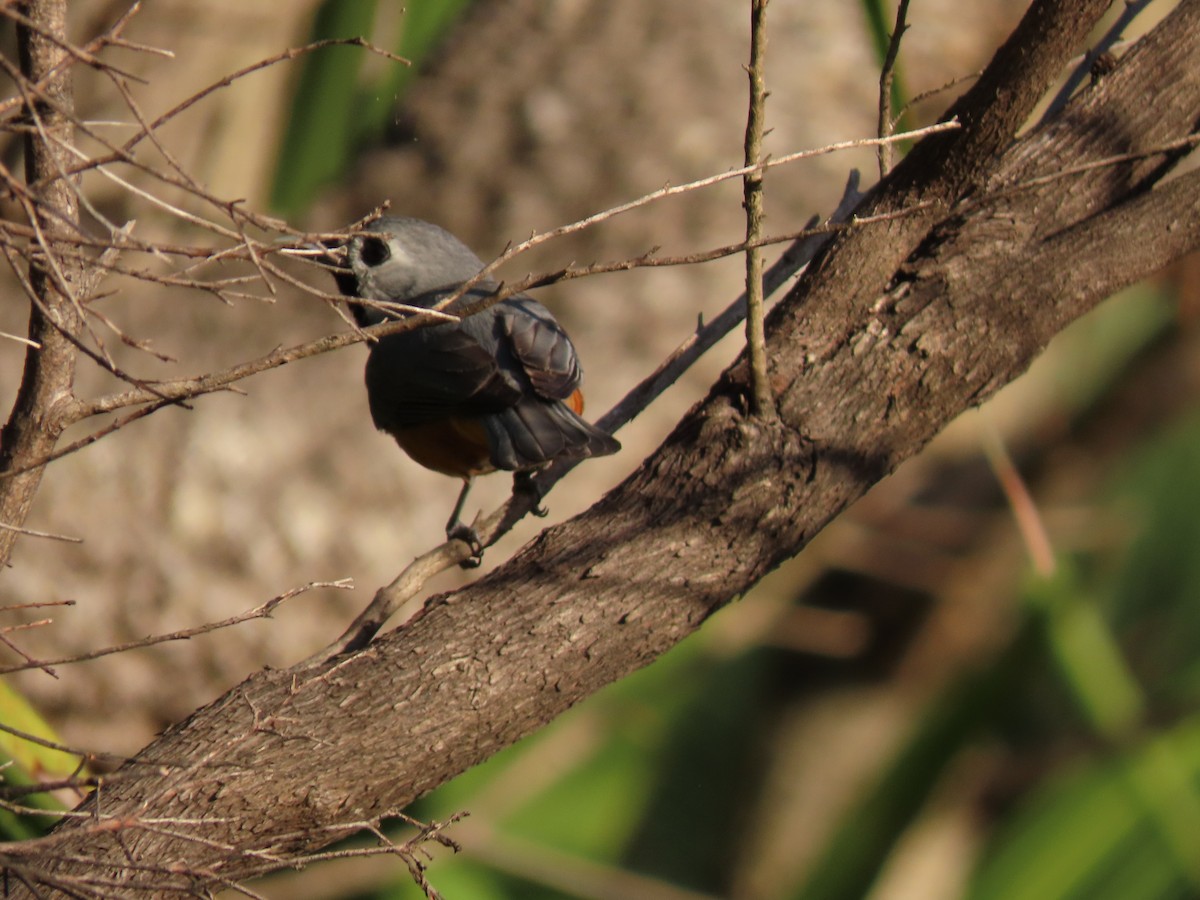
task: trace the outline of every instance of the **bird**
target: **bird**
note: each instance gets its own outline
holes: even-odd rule
[[[567,333],[545,306],[521,292],[459,319],[380,337],[371,346],[365,369],[368,404],[375,427],[391,435],[406,454],[424,467],[464,481],[446,528],[447,538],[466,541],[476,566],[484,551],[477,533],[460,519],[474,477],[501,470],[514,472],[514,490],[533,490],[532,474],[558,459],[574,460],[616,454],[621,445],[614,437],[583,419],[582,371],[576,349]],[[343,258],[331,271],[357,325],[364,328],[412,314],[387,305],[431,308],[445,300],[485,267],[481,259],[457,237],[434,223],[411,217],[387,215],[348,238]],[[441,311],[454,315],[498,289],[497,281],[484,276],[459,299]]]

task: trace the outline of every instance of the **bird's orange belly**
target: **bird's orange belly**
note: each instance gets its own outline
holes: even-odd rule
[[[432,423],[398,429],[392,433],[399,446],[420,465],[443,474],[465,479],[495,471],[485,428],[476,418],[462,417],[451,417]],[[583,395],[577,389],[564,403],[577,414],[583,413]]]
[[[475,419],[451,418],[442,421],[396,430],[393,435],[400,447],[413,459],[421,465],[437,472],[455,477],[466,478],[495,471],[490,459],[490,452],[484,427]]]

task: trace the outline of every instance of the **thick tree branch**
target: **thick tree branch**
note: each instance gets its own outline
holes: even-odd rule
[[[954,108],[967,128],[923,142],[877,189],[869,202],[872,212],[933,200],[937,209],[841,236],[768,319],[767,336],[781,419],[770,423],[747,416],[748,366],[739,360],[633,475],[586,513],[543,533],[508,564],[461,591],[433,598],[413,621],[357,653],[309,668],[261,672],[164,735],[137,757],[143,767],[103,791],[45,842],[0,847],[0,861],[25,878],[88,893],[88,878],[125,893],[227,882],[259,873],[330,841],[340,825],[396,812],[416,798],[545,723],[594,691],[659,656],[797,549],[866,489],[923,446],[946,422],[1016,376],[1061,328],[1114,291],[1200,244],[1200,175],[1158,184],[1173,160],[1170,153],[1113,167],[1108,176],[1046,177],[1119,150],[1134,155],[1193,132],[1200,117],[1200,0],[1183,0],[1178,9],[1055,119],[1014,143],[1013,135],[1105,4],[1081,2],[1037,3],[980,81]]]
[[[73,132],[70,70],[66,63],[66,0],[44,1],[21,6],[28,24],[18,25],[21,68],[21,90],[27,96],[26,111],[29,123],[25,144],[26,182],[32,186],[31,204],[25,209],[38,236],[39,257],[31,262],[27,278],[35,302],[31,303],[27,350],[21,384],[11,416],[0,434],[0,470],[23,467],[27,461],[43,458],[52,450],[64,426],[61,411],[70,403],[75,367],[74,348],[66,335],[77,333],[82,324],[72,293],[77,290],[78,268],[60,260],[56,235],[71,233],[78,217],[78,201],[73,187],[62,174],[65,162],[62,146],[71,143]],[[6,564],[33,501],[44,469],[36,466],[0,485],[0,522],[13,527],[0,529],[0,569]]]

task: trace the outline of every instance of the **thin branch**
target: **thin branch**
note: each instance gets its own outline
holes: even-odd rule
[[[41,538],[71,543],[82,543],[83,539],[78,537],[45,532],[21,527],[2,522],[0,522],[0,529],[13,531],[26,536]],[[0,607],[1,612],[7,607]]]
[[[1191,133],[1141,150],[1118,154],[1065,167],[1053,172],[1015,182],[996,191],[997,196],[1011,195],[1045,186],[1057,181],[1102,169],[1133,162],[1137,162],[1156,156],[1171,154],[1185,153],[1200,145],[1200,133]],[[969,208],[970,204],[964,204],[963,209]]]
[[[69,756],[77,756],[85,762],[95,760],[122,764],[138,762],[132,757],[91,750],[82,750],[31,733],[0,722],[0,731],[31,744],[35,744],[49,750],[57,750]],[[113,778],[117,773],[106,777]]]
[[[185,640],[256,619],[271,617],[277,607],[286,600],[318,588],[353,589],[351,579],[341,579],[333,582],[312,582],[285,592],[252,609],[222,620],[190,628],[152,636],[80,654],[43,660],[33,660],[26,656],[27,664],[4,666],[0,668],[0,676],[31,668],[76,663],[168,642]]]
[[[351,345],[372,337],[377,338],[454,318],[421,309],[411,308],[413,315],[409,318],[387,322],[356,332],[345,332],[286,348],[281,348],[256,359],[201,376],[154,383],[153,390],[136,390],[104,397],[78,405],[71,415],[72,422],[133,405],[161,400],[165,403],[174,403],[200,395],[227,389],[236,382],[291,362]]]
[[[104,427],[64,446],[58,447],[52,451],[25,464],[0,472],[0,480],[14,477],[39,468],[78,451],[138,420],[147,416],[164,407],[173,405],[186,406],[182,399],[160,399],[114,420]],[[218,390],[231,388],[215,388]]]
[[[751,409],[756,416],[766,419],[777,419],[777,412],[769,380],[764,320],[764,307],[761,251],[752,244],[761,237],[763,225],[763,172],[759,167],[764,133],[766,92],[764,73],[766,42],[766,13],[768,0],[751,0],[751,39],[750,62],[746,69],[749,81],[749,100],[744,146],[746,167],[752,169],[743,178],[743,204],[746,216],[746,242],[748,246],[745,255],[747,312],[745,329],[751,381]]]
[[[897,116],[892,122],[901,120],[915,106],[940,94],[958,87],[963,84],[977,79],[982,75],[981,70],[955,77],[941,85],[918,93],[908,99],[904,105],[897,112]]]
[[[596,213],[572,223],[532,235],[527,239],[506,249],[473,278],[463,284],[457,292],[440,303],[439,308],[453,303],[502,265],[518,255],[549,240],[582,230],[614,217],[660,200],[718,184],[728,180],[780,166],[845,150],[861,148],[925,137],[931,135],[960,129],[961,125],[955,118],[936,124],[883,138],[865,138],[831,143],[815,149],[800,151],[764,160],[753,166],[746,166],[678,185],[668,185],[627,202]]]
[[[28,347],[35,349],[40,349],[40,345],[26,337],[18,335],[13,335],[6,332],[0,331],[0,338],[5,339],[24,344]]]
[[[896,63],[903,35],[908,27],[906,20],[909,0],[900,0],[896,14],[895,21],[881,69],[878,105],[878,120],[877,125],[879,137],[887,137],[893,133],[896,122],[892,109],[892,97]],[[892,156],[893,146],[889,144],[880,144],[877,149],[878,166],[880,179],[885,178],[892,166]]]
[[[72,600],[60,600],[56,601],[43,601],[11,604],[0,606],[0,614],[9,612],[22,611],[33,609],[72,606],[76,605],[76,601]]]
[[[59,678],[59,673],[54,671],[46,661],[34,659],[6,637],[5,632],[22,628],[22,625],[15,628],[0,628],[0,643],[25,660],[25,664],[19,668],[39,668],[51,678]],[[32,622],[28,624],[33,628],[50,623],[54,619],[42,619],[41,622]]]
[[[10,625],[0,626],[0,635],[8,634],[42,627],[53,624],[53,619],[48,618],[44,619]]]

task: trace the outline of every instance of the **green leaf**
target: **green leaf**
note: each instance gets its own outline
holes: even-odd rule
[[[1047,784],[1000,831],[974,876],[966,900],[1133,900],[1196,896],[1193,868],[1164,835],[1159,814],[1147,808],[1144,787],[1137,783],[1149,773],[1160,779],[1163,760],[1171,756],[1182,767],[1185,820],[1190,819],[1200,772],[1200,718],[1194,717],[1126,755],[1086,765]],[[1196,830],[1183,835],[1194,859]],[[1161,798],[1156,802],[1174,805],[1179,796]]]
[[[337,180],[359,149],[384,140],[402,95],[415,75],[419,64],[429,58],[449,27],[471,0],[411,0],[404,9],[394,53],[414,63],[410,66],[389,62],[381,68],[382,74],[365,83],[362,77],[367,51],[357,47],[332,47],[304,57],[290,104],[287,125],[281,144],[271,196],[272,207],[285,216],[296,216],[309,206],[320,187]],[[310,39],[372,37],[378,7],[377,0],[325,0],[316,12]]]
[[[307,206],[317,189],[343,171],[353,146],[353,137],[357,131],[355,99],[359,72],[366,52],[362,48],[336,46],[311,53],[304,58],[292,100],[286,130],[282,141],[271,198],[272,206],[284,215],[295,215]],[[376,0],[325,0],[317,10],[310,39],[314,41],[332,38],[370,37],[376,10]]]
[[[47,780],[61,780],[79,772],[79,756],[46,747],[6,731],[0,732],[0,787],[30,787]],[[0,681],[0,721],[8,728],[51,742],[61,743],[54,731],[22,695],[5,682]],[[23,839],[41,834],[54,822],[54,818],[20,814],[0,809],[0,834],[10,839]],[[19,805],[58,813],[67,807],[52,793],[23,793],[12,798]]]

